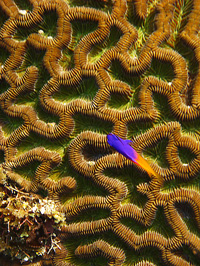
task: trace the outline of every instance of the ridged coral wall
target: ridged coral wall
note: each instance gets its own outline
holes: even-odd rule
[[[200,154],[199,120],[200,114],[200,41],[199,37],[200,15],[200,1],[182,0],[134,0],[68,0],[0,0],[0,161],[1,165],[0,248],[0,257],[1,265],[20,265],[24,263],[31,266],[108,265],[124,265],[147,266],[172,265],[181,266],[198,265],[200,252],[200,195],[199,188]],[[111,132],[123,138],[132,139],[135,150],[146,158],[158,176],[149,176],[140,168],[112,149],[107,142],[106,135]],[[21,216],[13,212],[10,207],[25,211]],[[47,208],[50,203],[56,210],[51,213]],[[21,204],[17,205],[16,197]]]

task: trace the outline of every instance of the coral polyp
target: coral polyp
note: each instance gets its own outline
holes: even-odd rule
[[[89,265],[133,265],[137,266],[186,265],[198,265],[200,252],[200,193],[199,189],[200,153],[199,120],[200,116],[199,71],[199,27],[200,5],[198,0],[167,0],[153,1],[123,0],[0,0],[0,223],[0,265],[56,266]],[[134,150],[148,161],[154,175],[150,176],[112,148],[106,140],[109,132],[123,139],[131,139]]]

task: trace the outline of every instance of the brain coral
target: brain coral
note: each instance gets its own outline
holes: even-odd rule
[[[199,189],[200,153],[199,119],[200,115],[200,41],[199,37],[200,15],[200,2],[195,0],[41,0],[0,0],[0,189],[0,265],[58,266],[83,265],[119,265],[150,266],[173,265],[179,266],[199,265],[200,247],[200,193]],[[160,178],[151,176],[111,148],[107,142],[106,136],[110,131],[124,139],[131,139],[133,148],[146,159]]]

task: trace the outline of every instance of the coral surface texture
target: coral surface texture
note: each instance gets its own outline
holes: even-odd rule
[[[200,61],[200,0],[191,0],[0,0],[0,266],[103,266],[107,265],[144,266],[179,266],[200,265]],[[140,167],[112,148],[107,141],[107,136],[110,132],[123,139],[131,139],[130,145],[148,162],[154,174],[150,175]]]

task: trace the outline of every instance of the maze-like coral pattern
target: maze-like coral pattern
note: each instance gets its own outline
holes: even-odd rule
[[[72,1],[56,0],[0,0],[1,17],[0,42],[1,51],[0,84],[1,88],[0,101],[0,143],[2,176],[1,181],[1,229],[0,234],[2,263],[11,260],[11,255],[17,259],[13,264],[20,265],[19,254],[24,253],[21,262],[34,266],[52,265],[56,266],[83,265],[131,265],[139,266],[172,265],[198,265],[200,250],[200,194],[199,190],[200,154],[199,122],[200,112],[200,75],[199,71],[200,55],[199,46],[200,4],[198,0],[129,1],[121,0]],[[58,211],[66,216],[63,226],[49,225],[47,217],[43,226],[41,219],[35,216],[18,218],[20,225],[27,224],[29,231],[25,246],[15,243],[15,252],[6,253],[13,248],[9,236],[10,230],[15,227],[13,220],[6,220],[9,198],[13,203],[16,194],[22,201],[22,207],[28,200],[28,195],[41,203],[41,198],[57,204]],[[111,149],[107,143],[105,135],[111,131],[123,138],[132,137],[133,147],[145,157],[149,155],[152,169],[161,177],[149,177],[124,157]],[[36,254],[30,258],[30,250]]]

